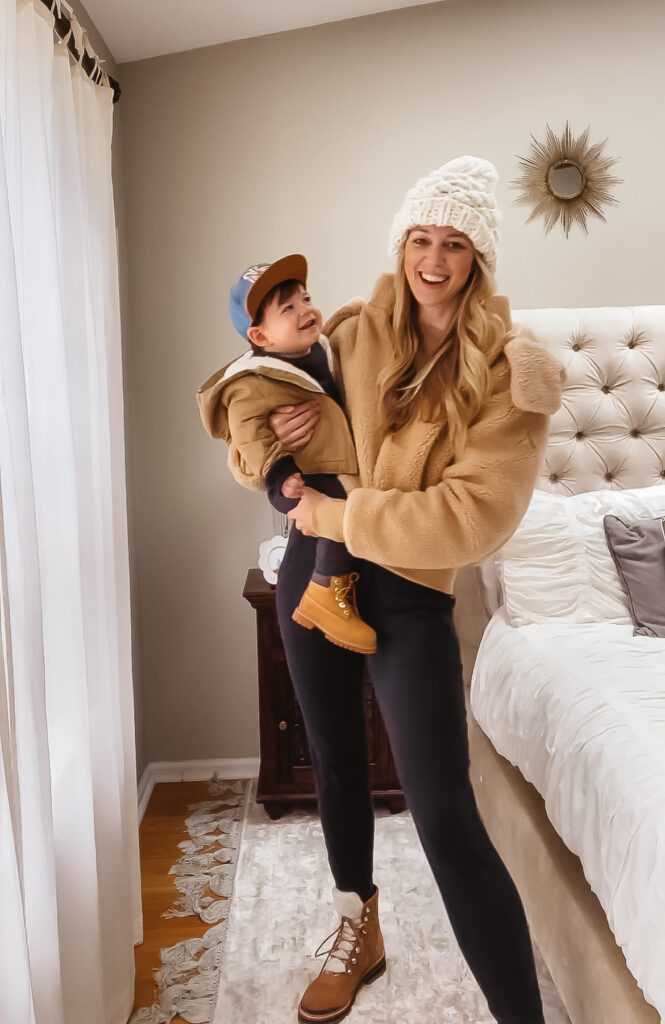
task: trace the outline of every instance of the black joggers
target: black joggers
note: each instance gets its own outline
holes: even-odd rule
[[[453,622],[454,597],[413,583],[370,563],[362,562],[356,591],[360,616],[377,631],[377,653],[367,658],[371,681],[387,728],[399,778],[421,842],[439,888],[458,943],[499,1024],[545,1024],[529,933],[519,894],[480,820],[470,780],[467,729],[459,646]],[[290,618],[311,576],[317,541],[292,529],[277,583],[277,611],[289,669],[304,719],[316,781],[319,809],[331,869],[337,889],[357,892],[365,901],[373,891],[372,875],[374,820],[369,786],[362,696],[363,656],[331,644],[318,630],[306,630]]]

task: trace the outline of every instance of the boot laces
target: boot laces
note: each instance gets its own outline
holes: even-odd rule
[[[332,932],[322,942],[315,953],[315,957],[327,955],[322,968],[324,972],[330,960],[337,961],[327,969],[334,973],[350,972],[349,961],[354,965],[357,959],[356,955],[360,950],[360,918],[357,925],[352,918],[342,917],[339,927]],[[330,939],[334,940],[329,950],[323,948]]]
[[[333,578],[334,592],[335,601],[348,619],[351,611],[356,611],[354,583],[360,578],[358,572],[351,572],[346,576]]]

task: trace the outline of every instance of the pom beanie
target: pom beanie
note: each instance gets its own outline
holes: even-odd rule
[[[398,257],[407,233],[412,227],[429,225],[453,227],[467,235],[490,269],[496,267],[499,213],[496,203],[495,193],[498,175],[494,166],[486,159],[466,155],[451,160],[421,179],[407,193],[401,208],[394,218],[390,233],[389,252],[391,256]]]

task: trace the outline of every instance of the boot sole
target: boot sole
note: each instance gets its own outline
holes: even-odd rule
[[[302,1009],[302,1005],[298,1007],[298,1021],[302,1024],[335,1024],[343,1019],[351,1010],[360,989],[364,986],[370,984],[384,974],[386,969],[385,954],[367,973],[361,980],[352,998],[345,1007],[328,1014],[311,1014]]]
[[[359,653],[364,654],[374,654],[376,651],[376,647],[369,647],[344,643],[333,636],[322,630],[327,640],[339,647]],[[315,623],[302,614],[303,613],[296,608],[291,617],[295,622],[308,629],[321,628]]]

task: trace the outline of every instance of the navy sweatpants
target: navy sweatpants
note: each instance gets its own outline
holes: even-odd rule
[[[315,554],[311,569],[324,576],[339,576],[355,571],[355,560],[343,543],[330,540],[326,538],[314,538]],[[332,474],[307,474],[302,476],[306,485],[329,497],[346,499],[346,491],[337,476]],[[285,513],[295,508],[299,504],[299,499],[287,499],[280,493],[278,497],[273,498],[272,503],[279,511]]]
[[[467,729],[459,646],[453,622],[454,597],[411,582],[370,563],[360,561],[356,591],[360,616],[377,631],[377,653],[367,658],[371,681],[386,725],[399,778],[421,842],[439,888],[458,943],[499,1024],[545,1024],[528,928],[518,892],[481,822],[470,780]],[[374,820],[369,785],[362,694],[364,657],[329,643],[318,630],[305,630],[290,618],[311,575],[317,542],[293,528],[278,576],[277,609],[288,665],[305,724],[315,776],[320,814],[332,874],[338,889],[357,892],[365,901],[373,891],[372,875]]]

